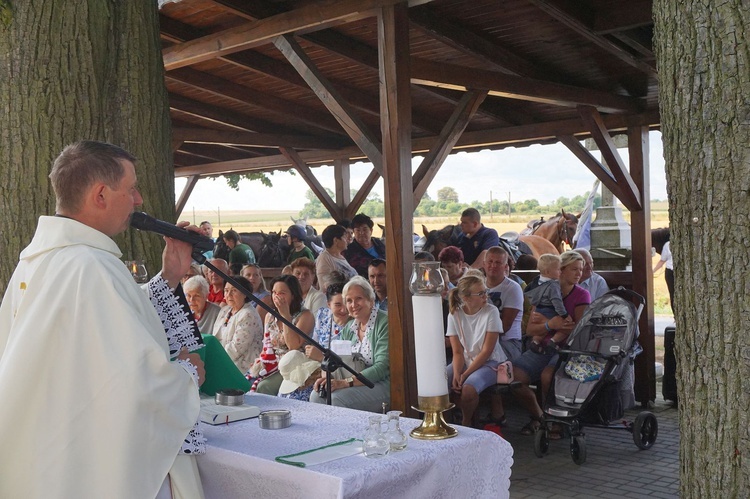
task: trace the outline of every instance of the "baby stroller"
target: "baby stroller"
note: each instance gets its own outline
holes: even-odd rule
[[[624,393],[632,393],[632,361],[643,350],[636,340],[639,334],[638,322],[645,300],[641,295],[621,287],[605,294],[591,304],[568,338],[567,342],[561,351],[544,409],[544,423],[535,433],[534,451],[537,457],[542,457],[549,452],[549,426],[555,422],[570,431],[570,455],[577,465],[586,462],[586,444],[583,426],[611,429],[625,429],[632,433],[635,445],[642,449],[649,449],[655,442],[658,430],[657,418],[649,411],[640,412],[633,422],[621,421],[624,411],[620,396]],[[633,301],[639,302],[637,308]]]

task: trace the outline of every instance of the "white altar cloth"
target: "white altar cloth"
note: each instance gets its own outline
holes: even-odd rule
[[[287,409],[292,411],[292,426],[279,430],[263,430],[259,426],[257,418],[214,427],[203,425],[208,442],[207,454],[198,458],[206,499],[228,499],[245,497],[304,498],[429,498],[484,497],[501,498],[509,496],[512,449],[509,443],[494,433],[458,426],[458,436],[438,441],[426,441],[409,438],[407,448],[378,459],[373,459],[358,455],[305,468],[300,468],[275,462],[274,457],[296,453],[354,437],[362,439],[371,413],[296,401],[259,394],[248,394],[245,403],[257,406],[262,410]],[[401,418],[401,428],[407,433],[419,424],[420,420]]]

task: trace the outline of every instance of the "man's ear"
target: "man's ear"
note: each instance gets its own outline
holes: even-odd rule
[[[108,205],[110,189],[106,184],[102,183],[98,183],[91,187],[89,196],[92,200],[94,204],[97,208],[104,209]]]

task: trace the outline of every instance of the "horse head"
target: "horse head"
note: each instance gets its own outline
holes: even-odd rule
[[[224,240],[224,235],[223,231],[219,230],[218,236],[213,250],[213,258],[222,259],[228,262],[228,258],[230,251],[230,249]]]
[[[561,212],[557,214],[555,218],[557,236],[561,242],[565,243],[572,247],[573,245],[573,241],[578,225],[578,216],[568,213],[561,209]]]
[[[422,251],[430,252],[437,259],[439,254],[446,246],[455,245],[457,241],[457,233],[456,235],[457,226],[453,225],[447,225],[441,229],[428,231],[426,227],[423,224],[423,232],[425,235],[425,242]]]

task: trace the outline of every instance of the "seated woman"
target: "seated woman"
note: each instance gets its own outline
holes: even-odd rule
[[[266,288],[265,281],[263,277],[261,268],[258,264],[253,263],[242,266],[241,276],[249,280],[252,285],[254,295],[258,298],[265,304],[272,308],[273,304],[271,294]],[[264,324],[267,312],[262,306],[256,304],[255,308]]]
[[[314,326],[314,318],[311,312],[303,308],[303,301],[301,288],[297,278],[291,275],[279,275],[271,281],[271,290],[274,309],[279,315],[308,335],[312,334]],[[265,330],[275,354],[278,363],[289,350],[302,350],[305,340],[295,332],[287,325],[277,319],[275,315],[270,313],[266,315]],[[264,375],[257,385],[256,392],[277,396],[283,379],[279,371]],[[258,377],[262,368],[262,362],[259,356],[249,373],[254,377]]]
[[[584,265],[583,257],[575,251],[566,251],[561,256],[561,272],[559,280],[564,307],[574,322],[566,322],[559,316],[549,319],[533,310],[527,328],[527,335],[538,335],[554,331],[553,339],[556,344],[563,344],[590,303],[590,296],[588,292],[577,285],[581,277]],[[520,432],[525,435],[532,435],[541,424],[543,412],[537,401],[534,391],[529,388],[529,383],[542,382],[542,405],[550,386],[559,354],[552,352],[536,353],[528,349],[514,361],[514,379],[522,384],[512,392],[524,408],[528,410],[532,419]],[[552,439],[558,439],[562,437],[560,429],[553,427],[548,435]]]
[[[319,310],[315,317],[316,321],[312,338],[325,347],[330,348],[331,341],[339,339],[342,330],[350,320],[349,312],[344,304],[343,293],[344,284],[340,283],[335,283],[328,286],[326,295],[328,307],[324,307]],[[324,356],[317,348],[310,345],[305,346],[305,355],[311,359],[322,361]]]
[[[487,302],[487,289],[483,278],[471,273],[459,279],[456,287],[449,292],[449,315],[447,333],[452,349],[452,362],[446,369],[452,397],[462,413],[462,425],[471,427],[475,411],[479,402],[479,394],[487,388],[497,383],[497,366],[508,359],[499,343],[499,336],[503,330],[499,312],[496,306]],[[503,414],[493,415],[493,419],[502,420]]]
[[[346,259],[352,267],[356,270],[358,274],[366,278],[368,277],[368,268],[371,261],[376,258],[385,259],[385,244],[379,239],[373,238],[372,235],[374,224],[373,220],[367,215],[361,213],[354,216],[351,222],[354,238],[343,253]]]
[[[250,366],[256,357],[261,353],[263,332],[262,324],[253,304],[242,292],[234,287],[231,283],[227,282],[224,289],[224,294],[227,304],[220,312],[214,324],[213,335],[218,339],[240,371],[244,373]],[[248,280],[242,277],[235,277],[236,281],[245,288],[252,290],[252,286]]]
[[[318,284],[321,290],[326,289],[329,284],[331,284],[333,271],[337,271],[343,274],[347,280],[358,274],[341,253],[347,248],[346,232],[346,228],[340,225],[329,225],[323,232],[321,236],[326,250],[319,254],[315,262]]]
[[[290,265],[292,269],[292,273],[299,281],[303,297],[303,306],[315,315],[318,310],[326,306],[326,297],[324,293],[313,287],[313,282],[315,278],[316,265],[313,261],[305,257],[301,257],[294,260]]]
[[[447,246],[438,254],[438,259],[441,263],[441,267],[447,270],[449,276],[448,287],[451,288],[455,286],[460,278],[462,277],[468,268],[464,260],[463,252],[457,246]]]
[[[382,412],[383,403],[390,404],[390,372],[388,342],[388,316],[375,306],[375,293],[367,280],[360,276],[354,276],[343,288],[344,298],[349,314],[355,319],[346,325],[341,334],[341,340],[352,340],[352,353],[362,360],[364,365],[361,374],[374,383],[374,388],[371,389],[363,385],[353,376],[342,380],[331,379],[332,405],[374,412]],[[325,385],[327,373],[323,372],[315,384],[309,401],[326,404],[326,397],[321,396],[320,387]]]
[[[199,274],[190,278],[183,283],[183,290],[192,313],[197,323],[201,334],[212,334],[214,325],[221,309],[217,304],[208,301],[209,285],[208,281]]]

